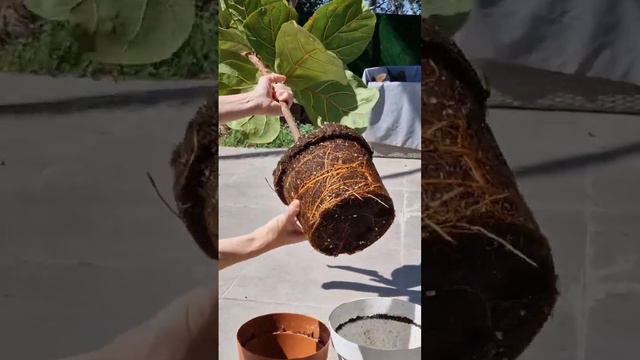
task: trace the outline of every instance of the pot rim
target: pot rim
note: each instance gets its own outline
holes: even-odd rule
[[[415,347],[404,349],[385,349],[368,346],[356,343],[345,338],[336,332],[335,328],[341,324],[334,325],[332,322],[332,319],[335,313],[344,305],[351,304],[368,300],[389,300],[393,302],[405,303],[415,307],[421,309],[421,304],[417,304],[404,300],[393,297],[361,297],[363,298],[358,298],[342,303],[334,308],[328,317],[328,321],[330,326],[330,330],[332,335],[340,338],[340,339],[363,348],[364,348],[381,352],[385,352],[412,351],[416,351],[421,349],[421,344]],[[411,319],[418,325],[422,326],[421,321],[421,317],[416,319]]]
[[[283,360],[281,359],[271,358],[257,354],[247,349],[241,342],[239,338],[239,334],[242,329],[249,323],[255,320],[266,317],[270,316],[279,315],[291,315],[306,318],[315,321],[317,321],[320,326],[320,335],[324,329],[329,335],[329,337],[325,344],[318,350],[314,353],[304,357],[298,358],[288,359],[291,360],[302,360],[314,356],[319,353],[323,351],[330,345],[331,341],[331,329],[323,322],[315,317],[304,314],[299,313],[285,312],[276,312],[274,313],[269,313],[257,316],[254,317],[246,321],[240,326],[236,332],[236,342],[243,350],[248,352],[256,356],[260,357],[264,359],[275,360]]]

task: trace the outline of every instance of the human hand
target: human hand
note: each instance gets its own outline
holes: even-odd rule
[[[293,102],[293,94],[290,88],[282,83],[287,80],[285,76],[277,74],[272,74],[268,75],[265,75],[260,78],[257,85],[249,94],[250,98],[255,108],[255,114],[283,116],[280,102],[285,102],[290,108]]]
[[[305,235],[296,217],[300,210],[300,200],[294,200],[283,213],[275,217],[266,224],[259,228],[254,233],[254,237],[260,247],[266,251],[274,249],[285,245],[294,244],[305,240]]]

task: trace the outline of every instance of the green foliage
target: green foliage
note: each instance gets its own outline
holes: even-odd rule
[[[248,91],[255,86],[258,75],[257,70],[242,54],[249,46],[269,68],[287,77],[287,85],[291,87],[297,102],[301,104],[316,127],[328,122],[337,122],[362,131],[368,126],[369,113],[379,99],[378,89],[369,89],[349,71],[345,72],[346,64],[361,55],[371,40],[375,27],[376,17],[370,10],[364,9],[362,0],[335,0],[322,6],[303,27],[297,24],[298,14],[283,0],[222,0],[219,18],[230,19],[221,23],[220,36],[220,94],[230,94]],[[236,131],[247,132],[243,139],[252,142],[258,140],[263,142],[274,136],[274,127],[262,126],[263,119],[255,117],[234,122],[230,125]],[[256,135],[261,129],[270,136]]]
[[[52,75],[69,75],[93,77],[103,76],[170,79],[203,78],[214,76],[217,70],[217,48],[215,18],[215,13],[210,10],[198,12],[192,31],[186,41],[169,59],[151,64],[137,65],[106,64],[95,60],[85,53],[73,37],[71,25],[65,22],[51,21],[41,19],[36,25],[39,29],[38,33],[31,38],[13,41],[0,49],[0,71],[21,72]]]
[[[61,20],[70,23],[74,39],[80,44],[82,52],[88,52],[91,59],[105,63],[116,64],[146,64],[160,61],[168,58],[181,47],[190,34],[195,18],[195,6],[192,0],[40,0],[27,1],[28,8],[38,15],[50,20]]]
[[[232,129],[241,131],[245,136],[245,137],[248,142],[258,144],[269,143],[275,140],[279,133],[280,129],[280,122],[279,117],[260,115],[253,116],[231,122],[227,125]]]
[[[376,18],[373,12],[364,10],[361,2],[349,0],[335,0],[321,7],[309,20],[303,27],[321,41],[327,49],[333,52],[346,64],[352,62],[363,52],[371,40],[375,29]]]
[[[253,143],[248,141],[246,133],[240,130],[231,129],[228,134],[221,136],[219,140],[220,146],[237,147],[271,148],[276,149],[288,148],[293,145],[295,141],[287,125],[285,124],[279,124],[280,128],[277,137],[272,141],[268,143]],[[308,124],[303,124],[299,126],[300,133],[303,135],[311,133],[316,128],[312,125]]]
[[[262,60],[270,69],[275,69],[276,49],[276,37],[279,33],[282,25],[291,21],[296,21],[298,17],[296,11],[286,4],[281,2],[278,2],[267,7],[263,7],[253,12],[247,19],[244,24],[248,41],[256,52],[262,56]]]
[[[321,41],[305,30],[292,20],[283,25],[277,36],[276,45],[276,54],[277,58],[275,68],[277,72],[286,76],[288,85],[295,89],[303,89],[316,83],[324,81],[336,81],[343,85],[347,83],[342,61],[332,52],[325,49]]]
[[[472,8],[473,8],[474,0],[423,0],[423,16],[428,18],[435,24],[446,34],[449,36],[455,35],[464,25]]]

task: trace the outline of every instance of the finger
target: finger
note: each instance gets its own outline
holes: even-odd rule
[[[300,201],[296,199],[292,202],[290,204],[287,210],[287,217],[289,220],[293,220],[295,221],[298,214],[300,210]]]
[[[267,76],[268,80],[272,83],[281,83],[286,81],[286,76],[278,74],[272,73]]]
[[[279,84],[275,86],[274,86],[276,90],[276,96],[278,101],[283,102],[290,106],[293,100],[293,95],[290,89],[283,85]]]

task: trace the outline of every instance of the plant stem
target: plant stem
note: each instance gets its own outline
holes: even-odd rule
[[[299,140],[300,133],[293,116],[290,110],[288,105],[284,102],[280,102],[282,112],[289,127],[295,141]],[[269,71],[255,53],[251,52],[244,52],[243,54],[253,63],[262,75],[268,75],[271,73]]]

